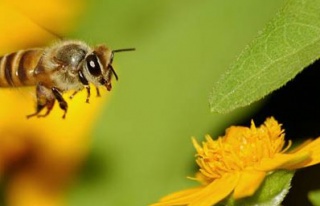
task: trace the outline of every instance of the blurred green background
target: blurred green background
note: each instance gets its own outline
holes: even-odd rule
[[[212,85],[236,58],[247,43],[251,41],[283,4],[283,1],[272,0],[268,1],[247,0],[233,1],[214,1],[210,0],[196,1],[169,0],[157,1],[138,0],[104,1],[94,0],[87,3],[87,9],[80,22],[79,29],[70,37],[84,40],[91,44],[104,43],[114,49],[135,47],[138,51],[127,53],[116,53],[114,66],[119,76],[119,81],[115,83],[110,100],[104,108],[93,132],[90,154],[78,178],[68,193],[68,204],[80,206],[93,205],[97,206],[104,205],[146,205],[154,202],[166,194],[198,184],[185,178],[193,175],[196,168],[194,160],[194,151],[191,141],[191,135],[200,140],[208,133],[214,136],[222,134],[225,128],[249,117],[259,104],[247,108],[239,109],[229,114],[214,114],[209,111],[208,98]]]

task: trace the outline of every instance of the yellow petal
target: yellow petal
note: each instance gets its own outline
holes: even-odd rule
[[[242,171],[240,175],[239,183],[237,185],[234,192],[233,196],[236,200],[237,199],[253,195],[255,192],[259,187],[263,181],[266,175],[266,172],[262,171]]]
[[[45,0],[47,1],[30,0],[26,3],[25,1],[21,0],[9,0],[10,4],[12,4],[14,8],[27,18],[28,18],[36,24],[50,31],[50,32],[54,32],[58,34],[65,34],[66,31],[70,31],[71,28],[74,27],[75,23],[84,7],[84,1],[80,0]]]
[[[309,139],[305,141],[299,145],[295,147],[293,148],[295,149],[292,149],[288,152],[286,153],[290,154],[295,153],[302,150],[304,148],[311,143],[312,143],[313,140],[311,139]]]
[[[309,160],[305,162],[301,162],[290,166],[289,169],[295,169],[311,166],[320,163],[320,138],[318,138],[312,141],[308,141],[308,140],[300,146],[299,147],[298,149],[293,151],[293,154],[298,155],[299,155],[302,153],[310,152],[311,154]]]
[[[53,0],[43,1],[31,0],[27,1],[19,0],[1,0],[0,3],[0,55],[2,55],[22,49],[26,49],[32,47],[46,46],[51,40],[57,40],[57,34],[64,37],[77,25],[78,18],[83,10],[84,6],[83,0]]]
[[[233,174],[226,174],[221,178],[214,181],[208,185],[196,188],[185,190],[171,194],[161,199],[159,203],[152,204],[151,206],[163,206],[178,205],[201,206],[210,206],[215,204],[220,201],[226,197],[231,193],[238,181],[239,177],[238,172]]]
[[[294,165],[304,162],[310,158],[311,154],[311,153],[307,151],[304,151],[297,154],[283,154],[279,153],[277,154],[272,158],[266,158],[262,160],[261,161],[259,165],[255,166],[256,171],[257,170],[266,171],[270,171],[278,169],[291,169],[291,166]]]
[[[203,187],[195,187],[197,188],[188,189],[173,193],[164,197],[160,200],[160,202],[149,205],[152,206],[164,206],[171,205],[175,205],[178,203],[173,203],[178,201],[176,200],[183,199],[184,202],[186,202],[189,200],[188,199],[184,197],[189,197],[203,189]],[[189,201],[191,201],[190,199]],[[184,203],[186,204],[188,203]]]
[[[222,177],[223,178],[217,179],[204,188],[204,190],[199,193],[198,197],[197,197],[188,205],[191,206],[210,206],[214,205],[219,202],[225,198],[233,191],[239,180],[239,173],[235,173],[231,174],[227,174]]]
[[[204,188],[201,186],[199,187],[193,188],[180,191],[174,193],[169,195],[162,198],[161,201],[162,201],[166,202],[171,201],[175,199],[183,198],[187,196],[189,196],[198,192]]]

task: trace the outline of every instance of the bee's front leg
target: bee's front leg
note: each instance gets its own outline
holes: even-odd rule
[[[71,99],[73,99],[76,94],[80,91],[82,90],[80,88],[79,90],[76,90],[72,93],[73,94],[68,97]]]
[[[86,104],[87,103],[89,103],[90,95],[90,88],[88,80],[86,79],[82,71],[80,70],[78,74],[79,76],[80,81],[83,85],[85,88],[87,92]]]
[[[100,91],[98,87],[96,87],[96,95],[97,97],[101,97]]]
[[[68,104],[67,103],[62,96],[61,92],[55,87],[54,87],[51,89],[53,94],[55,98],[59,103],[60,108],[63,110],[64,110],[64,114],[63,114],[62,118],[65,118],[66,116],[67,111],[68,107]]]
[[[36,112],[27,116],[27,118],[33,117],[35,116],[40,117],[44,117],[48,115],[52,109],[54,105],[55,99],[55,97],[50,89],[44,86],[40,83],[39,83],[36,88],[37,103]],[[47,108],[47,112],[45,114],[41,115],[39,114],[45,107]]]

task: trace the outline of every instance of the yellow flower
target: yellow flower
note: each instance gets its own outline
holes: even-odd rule
[[[89,104],[85,103],[86,97],[86,92],[81,92],[75,96],[73,100],[69,100],[69,94],[63,95],[69,106],[66,119],[62,119],[63,113],[56,102],[51,114],[45,118],[35,118],[26,119],[27,115],[35,112],[35,87],[29,88],[0,88],[0,176],[1,190],[6,206],[32,206],[36,205],[49,206],[64,205],[63,197],[66,186],[86,157],[90,144],[90,135],[95,120],[99,114],[99,110],[106,100],[107,91],[102,91],[101,98],[95,98],[93,94]],[[26,1],[18,0],[0,0],[0,55],[21,49],[25,49],[30,47],[47,46],[50,40],[58,39],[48,31],[63,35],[70,31],[75,24],[76,18],[80,13],[84,1],[78,0],[52,0],[44,1],[30,0]]]
[[[152,206],[186,205],[193,206],[212,206],[230,195],[235,199],[239,199],[253,195],[259,187],[268,173],[277,170],[285,169],[286,170],[292,170],[320,163],[320,137],[313,141],[309,140],[291,152],[287,152],[292,142],[285,146],[284,133],[277,121],[273,118],[268,118],[264,124],[257,128],[252,121],[251,127],[233,126],[227,129],[225,136],[219,138],[215,141],[207,134],[206,141],[202,143],[202,147],[193,137],[192,141],[197,152],[196,157],[196,161],[199,167],[199,171],[194,179],[200,182],[202,185],[198,187],[177,192],[169,195],[161,199],[159,203],[152,204]]]

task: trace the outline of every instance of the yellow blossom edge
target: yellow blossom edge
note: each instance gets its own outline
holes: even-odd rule
[[[85,12],[85,1],[81,0],[51,0],[43,1],[31,0],[27,1],[19,0],[1,0],[0,3],[0,55],[24,49],[46,46],[50,42],[59,40],[58,36],[65,37],[77,27],[79,21],[79,17]]]
[[[309,158],[307,161],[298,163],[297,164],[293,164],[287,167],[287,169],[295,170],[296,169],[311,166],[320,163],[320,137],[312,141],[308,140],[307,139],[306,143],[302,143],[303,147],[299,148],[296,152],[295,150],[293,154],[299,155],[309,152],[311,153]]]
[[[239,179],[239,174],[237,175],[226,175],[222,177],[218,180],[213,182],[205,187],[202,186],[197,188],[189,189],[177,192],[164,197],[157,203],[153,204],[149,206],[160,206],[177,205],[200,206],[204,206],[213,205],[226,197],[230,194],[237,183]]]
[[[290,152],[285,154],[278,154],[272,159],[265,159],[260,163],[262,164],[255,168],[261,170],[268,170],[279,169],[294,170],[314,165],[319,163],[320,161],[320,138],[318,138],[314,140],[308,140],[303,143],[297,148]]]
[[[255,166],[255,169],[261,171],[272,171],[278,169],[285,169],[290,170],[293,165],[296,165],[304,162],[310,159],[312,153],[307,151],[303,152],[298,153],[300,154],[276,154],[274,158],[269,158],[263,159],[259,165]]]

